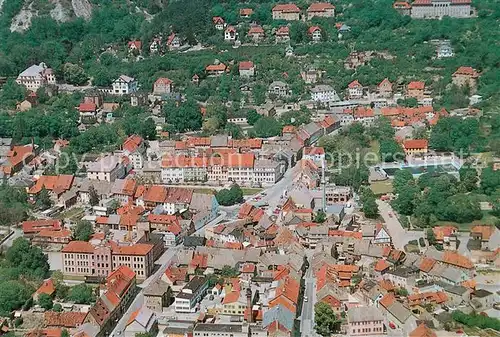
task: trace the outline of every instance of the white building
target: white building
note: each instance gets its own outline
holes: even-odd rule
[[[334,88],[329,85],[317,85],[311,89],[311,99],[316,102],[326,103],[340,101],[340,99],[337,93]]]
[[[225,29],[224,34],[224,40],[228,42],[233,42],[235,41],[237,37],[237,33],[236,28],[232,26],[229,26]]]
[[[454,55],[453,49],[450,42],[448,40],[447,42],[443,42],[438,45],[436,49],[438,59],[445,58],[453,57]]]
[[[118,95],[125,95],[133,93],[137,91],[138,90],[138,86],[137,82],[134,78],[124,75],[122,75],[112,83],[113,90],[113,94]]]
[[[262,185],[260,186],[272,185],[279,181],[283,175],[282,165],[276,161],[264,159],[260,159],[255,161],[253,173],[253,179],[254,183]]]
[[[176,295],[174,303],[175,312],[180,313],[188,313],[196,311],[196,306],[203,298],[208,288],[208,280],[203,276],[194,276],[184,287],[180,292]]]
[[[115,156],[106,156],[95,162],[91,163],[87,166],[87,178],[91,180],[97,180],[111,182],[124,177],[126,173],[125,167],[122,163],[122,159]]]
[[[417,0],[412,3],[411,16],[413,18],[418,18],[431,19],[440,18],[447,16],[457,18],[467,18],[471,17],[471,0]]]
[[[43,62],[38,65],[33,65],[28,68],[19,74],[16,80],[17,84],[25,86],[29,90],[36,92],[41,86],[48,84],[56,84],[56,78],[54,73],[52,69],[47,67]]]

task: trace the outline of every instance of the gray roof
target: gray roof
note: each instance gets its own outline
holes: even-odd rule
[[[312,122],[302,127],[302,129],[306,131],[309,135],[311,135],[315,133],[321,129],[319,125],[318,127],[318,124],[314,122]]]
[[[149,331],[153,324],[156,319],[155,315],[152,310],[144,306],[140,309],[135,318],[134,321],[144,328],[145,331]],[[128,331],[128,326],[127,329]]]
[[[254,164],[254,168],[275,168],[281,164],[277,161],[266,159],[257,159]]]
[[[468,291],[468,288],[467,288],[463,286],[449,285],[451,286],[446,286],[444,289],[444,291],[452,294],[459,295],[461,296],[462,295]]]
[[[91,186],[93,186],[96,191],[98,195],[109,195],[111,190],[111,183],[110,183],[106,181],[100,181],[90,180],[86,178],[80,179],[78,177],[75,185],[78,186],[78,191],[81,192],[89,192],[90,185]]]
[[[112,172],[121,162],[120,158],[119,158],[115,156],[105,156],[107,157],[100,158],[98,161],[90,163],[87,167],[87,171],[90,172]]]
[[[210,142],[211,147],[227,147],[228,145],[228,136],[224,135],[216,135],[211,137]]]
[[[480,289],[473,292],[474,297],[483,298],[492,295],[493,293],[487,290],[483,289]]]
[[[278,322],[288,330],[290,331],[293,329],[294,321],[294,314],[285,307],[281,305],[277,305],[272,308],[264,313],[263,317],[262,326],[265,328],[274,322]]]
[[[329,85],[317,85],[311,89],[311,92],[315,92],[314,93],[318,92],[335,91],[333,87]]]
[[[135,81],[135,79],[126,75],[122,75],[115,81],[121,80],[127,83],[134,81]]]
[[[169,285],[165,282],[160,279],[159,279],[154,282],[150,283],[143,291],[144,296],[163,296],[168,291]]]
[[[383,315],[378,308],[370,306],[371,307],[356,307],[349,309],[347,314],[349,323],[354,322],[377,321],[381,321],[385,319]]]
[[[269,85],[269,89],[274,89],[274,87],[280,87],[287,88],[288,86],[288,84],[284,82],[280,81],[274,81]]]
[[[447,267],[442,271],[441,276],[442,277],[446,279],[451,281],[456,282],[460,281],[462,277],[462,272],[456,268],[451,267]]]
[[[243,326],[240,324],[218,324],[200,323],[195,326],[194,331],[195,332],[205,331],[216,332],[232,333],[239,332],[241,333],[243,330]]]
[[[41,74],[42,74],[45,68],[44,69],[44,64],[41,63],[40,65],[33,65],[28,68],[19,74],[20,77],[36,77],[41,78]]]
[[[212,205],[212,203],[214,196],[213,194],[200,193],[194,192],[192,195],[190,206],[190,209],[200,212],[204,210],[210,210]]]
[[[396,301],[391,305],[390,305],[388,309],[387,309],[396,319],[402,323],[405,323],[410,316],[411,316],[411,312],[403,306],[400,302]]]

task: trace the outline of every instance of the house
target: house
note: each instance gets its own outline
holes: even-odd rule
[[[128,47],[129,53],[140,53],[142,49],[142,42],[139,40],[133,40],[128,42]]]
[[[107,156],[102,158],[95,162],[88,164],[86,168],[87,172],[87,178],[91,180],[97,180],[111,182],[124,177],[126,173],[126,169],[122,162],[121,158],[114,156]]]
[[[263,317],[262,326],[268,332],[268,336],[291,336],[291,333],[294,327],[295,312],[291,311],[289,306],[280,304],[275,306],[274,306],[264,313]]]
[[[426,326],[425,324],[421,323],[419,326],[409,333],[409,337],[437,337],[436,333],[431,329]]]
[[[19,74],[16,79],[16,83],[24,86],[29,90],[35,92],[41,87],[48,84],[56,84],[56,79],[54,71],[46,66],[43,62],[38,65],[33,65],[28,68]]]
[[[41,245],[43,246],[51,244],[65,244],[69,243],[72,239],[72,232],[67,229],[57,230],[43,229],[34,236],[30,242],[34,245]]]
[[[212,21],[217,31],[218,30],[223,30],[225,26],[225,22],[223,18],[219,16],[216,16],[212,18]]]
[[[181,44],[180,38],[174,33],[172,33],[168,36],[166,44],[169,49],[170,50],[174,50],[180,48]]]
[[[355,80],[348,84],[348,95],[350,99],[359,99],[363,97],[363,87],[359,82],[358,80]]]
[[[38,301],[39,297],[41,294],[45,294],[51,297],[55,294],[56,288],[55,290],[55,285],[52,279],[48,279],[43,281],[42,285],[36,290],[32,297],[34,301]]]
[[[276,31],[275,35],[275,39],[276,43],[285,43],[290,41],[290,34],[289,27],[287,26],[280,26]]]
[[[239,316],[243,316],[247,307],[247,298],[244,291],[238,291],[233,289],[231,292],[225,294],[225,296],[222,302],[222,314],[224,315]]]
[[[16,110],[21,111],[21,112],[26,111],[32,108],[33,106],[33,104],[28,100],[23,100],[22,102],[17,104],[16,106]]]
[[[381,224],[378,224],[375,226],[374,237],[371,242],[374,244],[391,244],[391,237],[388,232],[386,228]]]
[[[447,16],[454,18],[467,18],[471,17],[471,0],[465,0],[461,1],[453,0],[417,0],[412,2],[411,17],[419,19],[430,19],[441,18]]]
[[[88,103],[83,102],[85,103],[80,103],[78,109],[80,116],[82,119],[87,118],[91,118],[96,116],[97,108],[96,104],[91,102],[86,102]]]
[[[291,91],[288,84],[284,82],[280,81],[273,81],[268,87],[268,92],[270,95],[274,95],[279,98],[287,98],[291,96]]]
[[[416,98],[418,100],[423,99],[424,95],[425,83],[420,81],[411,81],[407,86],[407,96],[410,97]]]
[[[410,15],[411,13],[411,6],[408,2],[404,1],[397,1],[393,3],[393,8],[402,15]]]
[[[119,78],[114,81],[113,80],[112,86],[113,90],[112,93],[116,95],[127,95],[136,92],[138,89],[138,85],[137,81],[133,78],[125,75],[120,75]]]
[[[81,312],[60,312],[48,311],[44,313],[44,326],[48,328],[57,328],[70,329],[77,328],[83,324],[85,320],[87,313]]]
[[[240,323],[241,324],[229,324],[207,323],[198,323],[194,328],[192,333],[187,336],[202,337],[246,337],[250,336],[249,331],[249,325]]]
[[[128,205],[133,201],[137,186],[136,181],[132,179],[116,179],[113,183],[111,187],[111,196],[116,200],[122,205]]]
[[[500,247],[500,230],[494,226],[484,225],[477,225],[473,226],[470,232],[471,239],[479,243],[478,245],[481,250],[486,250],[493,251],[499,247]]]
[[[418,268],[409,268],[402,266],[392,269],[388,271],[383,275],[383,280],[389,280],[393,284],[398,287],[407,289],[411,289],[414,284],[417,277],[418,272]]]
[[[162,39],[160,38],[154,38],[150,45],[150,53],[153,54],[158,53],[160,50],[161,52]]]
[[[235,27],[233,26],[227,26],[224,32],[224,40],[227,42],[233,42],[237,39],[237,35],[238,35]]]
[[[320,167],[322,166],[325,161],[325,152],[323,147],[304,147],[303,150],[303,154],[302,158],[308,160],[310,160]]]
[[[380,310],[373,306],[368,307],[356,307],[350,308],[347,312],[347,322],[348,336],[370,336],[385,335],[384,326],[385,319]]]
[[[296,21],[300,19],[300,8],[294,4],[278,4],[273,7],[272,12],[273,20],[277,20]]]
[[[166,78],[159,78],[154,82],[153,87],[153,94],[158,95],[167,95],[171,93],[172,91],[172,83],[173,83],[170,79]]]
[[[316,26],[313,26],[309,28],[307,32],[313,42],[317,42],[321,41],[322,37],[322,32],[320,27]]]
[[[437,44],[436,50],[437,58],[439,59],[453,57],[454,55],[453,49],[450,41],[443,41]]]
[[[217,64],[213,64],[206,66],[205,70],[208,76],[219,76],[225,73],[227,69],[226,65],[223,63],[215,63]]]
[[[252,41],[256,43],[261,41],[264,39],[265,35],[265,33],[263,29],[260,25],[252,25],[249,30],[247,34],[248,38],[252,40]]]
[[[392,96],[393,88],[393,86],[391,82],[386,78],[377,86],[377,91],[379,95],[379,96],[388,98]]]
[[[246,78],[253,77],[255,74],[255,67],[253,62],[251,61],[241,61],[239,64],[239,73],[240,77],[248,77]]]
[[[31,238],[35,236],[44,230],[59,231],[62,229],[62,224],[60,220],[53,219],[49,219],[43,220],[38,220],[24,221],[22,224],[22,229],[24,237]]]
[[[153,282],[152,282],[143,290],[144,300],[144,305],[151,310],[155,312],[162,312],[162,308],[169,306],[170,294],[171,289],[169,285],[164,280],[159,279]]]
[[[403,149],[405,153],[406,156],[419,155],[426,154],[428,150],[428,140],[426,139],[408,139],[403,142]]]
[[[191,79],[192,83],[196,85],[199,85],[199,81],[200,79],[198,74],[194,74]]]
[[[239,12],[241,18],[250,18],[253,13],[253,9],[249,8],[241,8]]]
[[[208,279],[203,276],[196,275],[184,286],[180,292],[176,295],[174,304],[175,312],[182,313],[182,312],[186,313],[195,312],[196,306],[203,298],[208,287]]]
[[[124,332],[125,337],[134,337],[138,334],[150,334],[154,337],[158,331],[158,324],[156,316],[154,312],[150,309],[144,306],[133,312],[127,322]]]
[[[336,16],[335,15],[335,6],[329,3],[312,3],[309,7],[306,12],[307,14],[307,19],[310,20],[314,17],[324,17],[328,18]]]
[[[460,87],[468,86],[472,91],[475,91],[477,87],[477,83],[479,76],[477,71],[471,67],[466,67],[462,66],[455,71],[452,76],[452,83],[457,86]]]
[[[36,202],[36,196],[44,189],[50,192],[51,196],[57,199],[64,193],[68,191],[72,187],[74,179],[74,175],[60,175],[56,176],[42,175],[31,188],[28,189],[29,201]]]
[[[316,102],[323,103],[327,103],[339,101],[340,99],[334,88],[329,85],[317,85],[311,89],[311,99]]]

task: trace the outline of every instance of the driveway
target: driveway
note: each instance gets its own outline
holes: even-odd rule
[[[404,246],[410,241],[425,237],[425,231],[409,231],[403,227],[398,219],[389,203],[381,200],[376,200],[377,204],[379,208],[379,212],[382,217],[383,218],[395,248],[400,250],[404,250]]]

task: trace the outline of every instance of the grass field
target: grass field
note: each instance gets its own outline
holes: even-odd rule
[[[194,192],[204,194],[213,194],[215,192],[213,188],[208,187],[206,188],[196,188],[195,187]]]
[[[253,195],[261,192],[264,190],[261,188],[244,188],[244,187],[240,189],[242,189],[243,195]]]
[[[72,221],[76,221],[80,220],[83,216],[85,212],[83,208],[77,207],[75,207],[60,213],[56,216],[56,218],[61,219],[68,219]]]
[[[391,180],[388,180],[384,181],[380,181],[371,183],[370,186],[371,189],[375,195],[381,195],[389,193],[392,193],[393,191],[392,181]]]
[[[460,231],[466,232],[470,231],[471,228],[476,225],[496,225],[498,218],[492,215],[485,211],[482,213],[484,214],[482,219],[466,223],[459,223],[447,221],[440,221],[436,222],[435,226],[443,226],[447,225],[456,226],[459,230]]]

